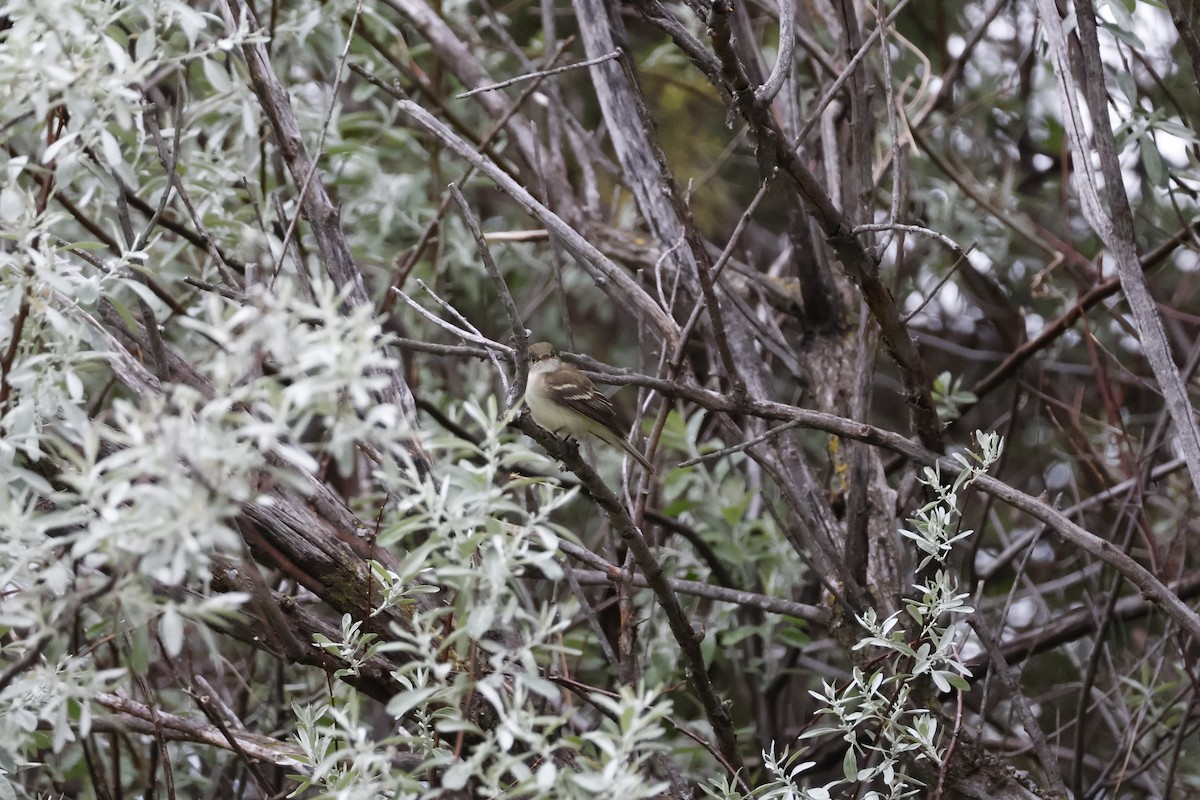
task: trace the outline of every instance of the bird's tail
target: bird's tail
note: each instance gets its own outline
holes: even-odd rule
[[[632,457],[651,475],[655,475],[655,471],[652,465],[638,449],[624,438],[618,438],[616,443],[621,447]]]

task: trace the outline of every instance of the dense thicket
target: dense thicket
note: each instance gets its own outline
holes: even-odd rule
[[[1197,736],[1200,436],[1193,408],[1200,325],[1199,14],[1185,1],[905,0],[882,7],[852,0],[567,2],[3,0],[0,24],[0,797],[307,797],[1186,797],[1200,787]],[[547,339],[614,396],[655,476],[601,444],[558,441],[520,412],[526,346]]]

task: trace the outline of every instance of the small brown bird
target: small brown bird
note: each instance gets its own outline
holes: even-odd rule
[[[528,351],[531,364],[525,399],[534,420],[547,430],[577,438],[590,434],[609,444],[624,449],[649,473],[654,474],[653,465],[626,438],[618,423],[613,405],[581,371],[561,360],[550,343],[540,342],[530,346]]]

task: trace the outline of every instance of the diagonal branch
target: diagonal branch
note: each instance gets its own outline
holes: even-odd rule
[[[120,695],[100,692],[92,698],[95,703],[113,713],[121,729],[154,735],[157,728],[167,740],[191,742],[235,751],[246,757],[293,768],[303,763],[304,753],[298,745],[247,731],[223,731],[217,727],[166,712]]]
[[[626,52],[620,61],[597,64],[591,68],[592,83],[625,179],[647,224],[681,274],[695,274],[708,311],[717,353],[735,392],[744,391],[744,383],[732,354],[714,288],[710,258],[667,164],[666,157],[655,136],[654,126]],[[606,3],[596,0],[573,0],[585,50],[592,57],[616,48],[618,33]],[[674,247],[677,242],[687,246]]]
[[[567,248],[589,272],[598,285],[603,286],[643,314],[658,328],[668,346],[675,347],[678,341],[678,325],[645,291],[616,264],[556,214],[535,198],[521,185],[503,172],[489,159],[479,153],[423,108],[410,100],[399,100],[398,106],[457,155],[474,166],[564,242]]]
[[[708,410],[734,414],[746,414],[775,421],[796,421],[799,425],[874,445],[902,455],[915,463],[956,473],[962,467],[957,461],[941,456],[900,434],[852,419],[786,404],[749,398],[738,398],[699,387],[619,371],[623,383],[650,387],[669,397],[686,399]],[[975,487],[1040,521],[1066,541],[1113,567],[1140,591],[1145,598],[1161,608],[1196,641],[1200,643],[1200,617],[1155,575],[1111,543],[1082,528],[1059,509],[985,474],[975,480]]]
[[[242,45],[242,51],[254,90],[270,123],[282,156],[297,187],[301,187],[300,209],[311,228],[324,267],[338,289],[345,292],[348,308],[370,303],[362,275],[355,263],[340,223],[340,210],[333,202],[321,180],[315,178],[316,164],[305,148],[301,131],[289,98],[273,69],[266,47],[262,43],[247,42]],[[415,402],[408,386],[399,372],[393,371],[380,394],[381,401],[395,404],[410,423],[416,418]],[[222,7],[226,25],[231,33],[237,30],[239,17],[244,17],[257,27],[252,11],[239,0],[223,0]],[[414,438],[408,444],[409,453],[418,468],[428,468],[429,458]]]
[[[717,740],[718,748],[730,767],[736,771],[742,762],[737,749],[736,734],[728,711],[713,687],[700,645],[703,636],[694,629],[645,537],[619,499],[599,477],[590,464],[580,455],[578,447],[549,433],[534,423],[529,414],[522,414],[514,423],[515,427],[538,442],[550,455],[559,460],[579,479],[584,489],[603,512],[630,552],[667,617],[668,624],[687,662],[690,681],[697,694]]]
[[[1159,385],[1194,487],[1200,487],[1200,436],[1184,384],[1171,353],[1157,309],[1138,259],[1134,236],[1134,225],[1109,118],[1103,65],[1100,57],[1095,8],[1091,0],[1076,0],[1076,20],[1084,73],[1081,83],[1090,113],[1092,132],[1090,147],[1077,103],[1077,88],[1071,74],[1066,33],[1053,0],[1038,0],[1038,9],[1046,32],[1057,75],[1065,127],[1075,156],[1073,173],[1083,212],[1113,258],[1124,295],[1128,301],[1145,356]],[[1101,199],[1096,176],[1090,163],[1093,149],[1099,157],[1107,203]]]

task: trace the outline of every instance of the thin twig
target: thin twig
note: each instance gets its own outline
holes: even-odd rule
[[[393,292],[408,305],[432,323],[465,340],[479,345],[489,350],[494,349],[505,351],[510,349],[483,336],[455,326],[431,313],[401,290],[393,288]]]
[[[963,697],[965,692],[959,688],[956,692],[956,711],[954,725],[950,736],[950,740],[940,764],[938,774],[938,779],[932,800],[942,800],[945,781],[952,758],[958,742],[962,724],[964,703]]]
[[[512,357],[512,349],[500,343],[485,344],[482,348],[463,345],[449,345],[408,338],[396,338],[391,340],[400,348],[408,351],[430,353],[435,355],[474,358],[480,360],[487,359],[486,347],[496,347],[507,357]]]
[[[520,399],[524,392],[528,373],[528,334],[514,300],[508,287],[490,252],[476,217],[455,183],[450,183],[448,187],[452,197],[458,205],[465,221],[475,240],[478,252],[485,269],[495,285],[508,318],[513,335],[515,347],[515,375],[512,385],[508,386],[502,372],[501,381],[505,384],[506,398],[506,409],[512,408]]]
[[[815,106],[809,109],[809,120],[800,130],[793,141],[793,148],[799,148],[813,127],[820,119],[821,113],[840,91],[875,44],[885,26],[891,25],[898,15],[908,4],[910,0],[900,0],[892,11],[880,25],[874,30],[822,96]]]
[[[763,181],[757,193],[741,216],[718,259],[714,264],[712,274],[714,282],[718,280],[725,267],[729,262],[733,253],[752,217],[770,187],[778,171],[774,171],[768,179]],[[707,297],[701,297],[695,306],[680,335],[680,344],[671,360],[673,365],[681,362],[683,349],[707,304]]]
[[[792,617],[823,626],[832,622],[828,609],[752,592],[741,591],[702,582],[671,578],[669,582],[673,589],[681,594],[707,598],[743,607],[750,607],[769,613]],[[606,568],[592,571],[584,570],[569,570],[582,585],[607,585],[619,579],[617,573],[623,572],[620,568],[605,562]],[[632,585],[638,588],[647,588],[648,584],[644,575],[635,574],[626,576]],[[576,552],[559,547],[574,557]]]
[[[607,636],[602,628],[595,609],[587,596],[584,592],[576,570],[567,567],[564,571],[569,586],[579,602],[588,625],[592,632],[593,636],[609,664],[617,664],[618,659]],[[603,576],[606,585],[610,582],[607,576]]]
[[[177,169],[171,169],[168,173],[168,178],[192,220],[201,243],[212,259],[223,281],[232,288],[237,289],[241,288],[221,250],[217,246],[214,238],[203,223],[200,215]],[[157,122],[153,114],[147,114],[144,118],[154,140],[159,154],[160,160],[163,164],[174,163],[179,151],[178,143],[174,153],[169,157],[164,153],[165,147]],[[120,191],[119,197],[125,199],[131,192],[118,180]],[[175,119],[177,131],[181,126],[181,120]]]
[[[620,57],[622,51],[618,49],[599,57],[555,68],[529,73],[494,84],[475,88],[469,91],[456,95],[456,99],[465,99],[480,93],[498,90],[523,81],[551,76],[565,72],[598,64]]]
[[[176,96],[175,120],[173,141],[170,153],[164,152],[164,144],[153,108],[142,117],[151,130],[159,155],[160,162],[169,176],[175,174],[177,168],[183,127],[179,105],[183,94],[179,91]],[[158,206],[142,231],[131,246],[131,250],[139,251],[144,248],[157,224],[162,217],[169,202],[174,184],[173,180],[169,180],[163,189]]]
[[[436,293],[422,280],[418,279],[417,284],[422,289],[444,310],[458,321],[477,343],[490,341],[483,335],[481,331],[451,304]],[[506,394],[508,393],[508,389],[506,377],[492,349],[487,349],[488,359],[491,360],[499,375]]]
[[[136,300],[142,318],[151,355],[158,375],[164,380],[170,380],[170,372],[167,362],[166,352],[156,314],[144,297],[138,293]],[[140,238],[134,234],[123,182],[114,168],[110,173],[119,190],[116,199],[118,221],[128,250],[121,254],[121,261],[133,264],[143,262],[141,255],[135,252],[133,247]],[[140,270],[131,266],[135,281],[144,284]],[[149,115],[150,127],[154,129],[153,116]]]
[[[6,411],[12,388],[10,380],[10,375],[22,337],[25,324],[29,316],[30,308],[29,298],[32,284],[31,276],[26,275],[27,279],[23,286],[17,314],[12,323],[13,327],[9,343],[0,362],[0,417]]]
[[[873,232],[889,230],[897,230],[920,235],[936,239],[952,251],[964,255],[972,251],[976,243],[965,249],[960,246],[950,237],[932,229],[915,225],[889,222],[887,223],[871,223],[854,226],[853,233],[857,235],[866,232]]]
[[[902,318],[902,324],[906,325],[929,304],[942,288],[956,273],[961,265],[966,263],[967,255],[974,250],[977,243],[973,242],[966,250],[959,250],[959,256],[938,282],[927,294],[921,303],[908,314]]]
[[[969,622],[983,645],[990,655],[992,667],[1008,692],[1009,699],[1016,707],[1025,730],[1036,753],[1046,776],[1060,797],[1068,797],[1068,795],[1057,761],[1031,708],[1028,700],[1022,692],[1008,665],[1000,651],[998,643],[982,619],[974,616]]]
[[[747,450],[777,435],[793,428],[798,427],[800,423],[791,421],[770,429],[761,435],[736,445],[681,462],[678,466],[682,468],[723,457]]]

